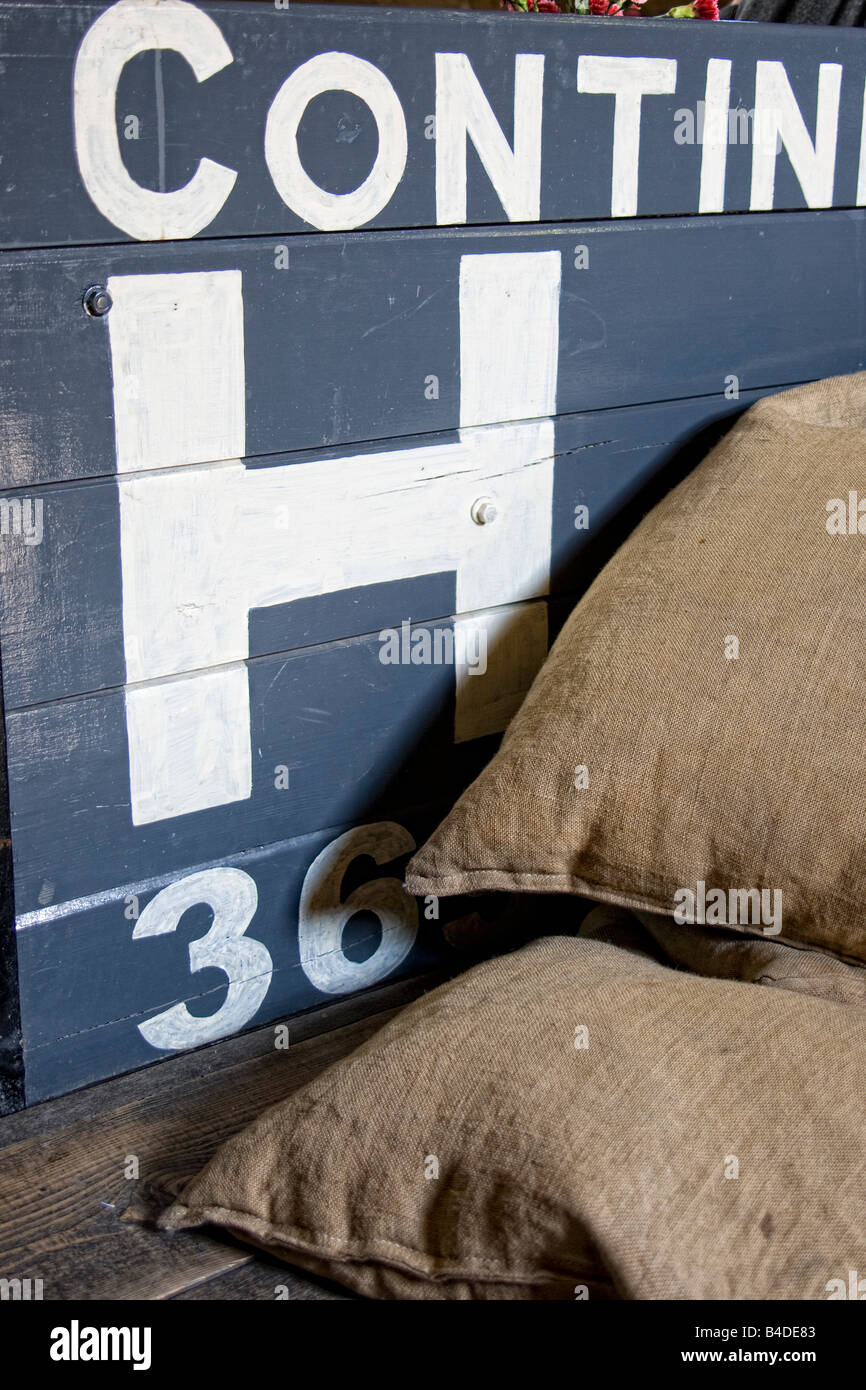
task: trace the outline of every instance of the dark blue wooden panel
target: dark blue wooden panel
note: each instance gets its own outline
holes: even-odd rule
[[[259,657],[248,662],[253,779],[251,797],[149,824],[133,824],[124,695],[119,688],[12,710],[7,719],[18,907],[21,914],[158,875],[328,826],[358,820],[433,797],[453,797],[489,757],[491,743],[485,738],[454,746],[455,676],[450,666],[382,665],[380,636],[376,633]],[[591,579],[607,532],[631,504],[646,506],[646,487],[677,463],[683,443],[704,427],[749,403],[712,399],[572,420],[572,443],[556,460],[552,533],[553,589],[580,588]],[[446,612],[453,611],[453,577],[441,575],[426,590],[420,581],[341,594],[342,604],[323,621],[351,623],[353,605],[395,628],[423,596]],[[117,589],[113,596],[113,644],[101,647],[105,660],[121,664]],[[574,506],[590,505],[590,528],[574,530]],[[33,629],[34,651],[50,642],[50,627]],[[275,769],[289,767],[289,788],[275,786]],[[63,585],[53,579],[43,587],[64,594]],[[74,610],[65,614],[73,630],[80,629]],[[452,619],[439,617],[434,626],[451,629]],[[256,646],[256,614],[252,614],[251,633]],[[26,667],[37,682],[38,665]],[[53,620],[61,628],[62,605]]]
[[[19,1108],[24,1104],[23,1072],[16,939],[14,916],[13,872],[11,845],[7,829],[4,845],[0,849],[0,1116]],[[9,802],[3,786],[3,802]]]
[[[7,710],[121,686],[125,676],[121,602],[120,525],[117,489],[113,479],[48,487],[43,494],[43,540],[35,546],[11,535],[0,548],[0,639]],[[557,418],[555,428],[555,464],[550,529],[550,592],[570,592],[582,587],[584,548],[695,432],[748,406],[758,393],[744,393],[735,399],[721,395]],[[249,655],[254,658],[381,630],[406,616],[422,622],[455,613],[454,571],[361,586],[253,610],[249,619]],[[588,526],[575,529],[575,506],[588,507]],[[292,456],[279,456],[269,462],[278,468],[292,462]],[[442,443],[435,437],[411,441],[415,446]],[[409,440],[394,440],[394,449],[411,446]]]
[[[459,287],[462,257],[552,252],[562,257],[556,411],[563,414],[724,392],[727,377],[735,375],[741,392],[858,370],[866,363],[866,329],[860,297],[850,291],[865,275],[864,211],[628,222],[594,227],[425,232],[297,239],[288,270],[274,269],[274,243],[256,240],[171,247],[141,247],[8,255],[0,269],[0,331],[4,344],[4,388],[0,424],[5,486],[36,487],[55,480],[114,474],[116,461],[109,332],[117,306],[103,319],[89,318],[80,308],[83,289],[113,276],[242,272],[246,457],[452,430],[461,422]],[[493,312],[490,377],[531,383],[539,364],[526,359],[520,343],[496,338]],[[588,269],[574,269],[574,245],[588,247]]]
[[[250,652],[294,638],[300,646],[250,660],[251,740],[256,755],[251,799],[144,827],[132,825],[124,709],[116,483],[99,480],[49,487],[44,541],[33,547],[12,536],[3,547],[6,677],[24,699],[7,715],[20,923],[18,937],[27,1048],[27,1092],[30,1102],[160,1057],[139,1031],[139,1023],[182,999],[187,945],[207,930],[205,906],[191,911],[182,930],[135,942],[125,908],[133,895],[142,909],[158,890],[187,877],[203,862],[253,867],[260,901],[252,937],[265,943],[274,963],[274,977],[250,1024],[310,1007],[321,996],[297,962],[297,893],[312,857],[335,833],[310,829],[385,817],[415,826],[417,814],[393,810],[436,795],[444,808],[490,756],[495,739],[454,746],[454,673],[446,667],[382,666],[377,633],[329,643],[332,632],[398,624],[409,611],[440,619],[456,606],[453,573],[360,588],[251,613]],[[751,401],[713,397],[558,419],[550,537],[552,589],[589,582],[599,540],[675,461],[698,430],[724,421]],[[226,993],[224,976],[205,972],[189,999],[193,1014],[212,1013]],[[566,596],[551,605],[551,639],[572,604]],[[405,960],[406,971],[424,968],[432,957],[420,947]],[[588,531],[573,528],[575,505],[591,509]],[[102,694],[70,699],[97,678],[109,687]],[[273,777],[277,765],[289,766],[289,788],[278,790]],[[290,854],[282,841],[300,836]]]
[[[263,154],[268,110],[285,79],[309,59],[334,49],[373,64],[390,81],[405,118],[407,145],[405,168],[389,201],[370,220],[375,228],[436,225],[436,154],[429,118],[436,113],[435,53],[465,53],[509,143],[514,138],[515,55],[525,53],[545,56],[539,212],[542,221],[611,216],[613,97],[577,91],[577,64],[581,54],[673,59],[677,65],[675,91],[643,97],[640,125],[640,215],[697,212],[702,146],[675,141],[679,110],[695,113],[706,92],[708,60],[731,61],[730,109],[754,109],[756,61],[782,62],[809,132],[814,136],[819,64],[842,64],[834,203],[855,204],[866,56],[866,40],[861,32],[802,27],[651,21],[614,22],[547,16],[460,14],[246,3],[197,6],[214,20],[233,61],[199,84],[178,53],[147,51],[131,59],[119,78],[115,108],[121,154],[129,174],[145,188],[174,190],[188,183],[203,156],[239,173],[223,208],[199,228],[204,237],[291,233],[310,225],[277,194]],[[121,241],[127,230],[100,213],[86,192],[77,167],[71,95],[76,51],[83,36],[107,7],[75,4],[4,4],[0,9],[5,68],[3,82],[4,186],[0,239],[6,246]],[[376,156],[378,137],[369,106],[343,89],[312,98],[299,127],[298,150],[310,177],[332,192],[347,193],[364,181]],[[503,220],[503,207],[472,148],[467,159],[466,221],[488,223]],[[724,211],[749,209],[752,143],[738,140],[729,146]],[[799,209],[806,203],[784,152],[778,160],[774,206]],[[126,139],[128,115],[139,120],[138,140]]]
[[[251,797],[147,824],[132,824],[129,762],[123,691],[117,690],[32,707],[7,716],[7,743],[18,914],[170,872],[333,825],[341,825],[457,793],[480,769],[492,749],[484,739],[454,747],[455,677],[453,665],[382,665],[378,634],[249,661]],[[276,768],[289,768],[289,787],[275,786]]]
[[[43,912],[37,922],[18,930],[26,1052],[27,1102],[33,1103],[89,1082],[165,1058],[172,1050],[149,1041],[138,1026],[183,1004],[196,1019],[212,1019],[227,1006],[228,974],[211,962],[191,972],[190,944],[206,936],[214,917],[206,902],[208,868],[200,869],[203,896],[180,917],[176,927],[134,939],[133,933],[148,907],[169,885],[161,881],[128,885],[91,901]],[[400,852],[376,863],[368,851],[382,843],[388,831],[374,824],[367,844],[356,827],[345,827],[220,860],[216,871],[231,869],[253,884],[256,906],[243,938],[264,947],[267,955],[231,968],[237,982],[252,981],[247,998],[232,1004],[231,1027],[218,1020],[204,1026],[230,1033],[331,1002],[336,995],[320,988],[323,969],[349,993],[359,965],[366,961],[373,977],[382,954],[382,924],[375,909],[385,909],[388,899],[378,886],[383,879],[401,879],[412,843],[421,843],[447,808],[440,806],[395,817],[404,837]],[[337,902],[345,903],[366,884],[368,907],[355,912],[345,907],[341,957],[336,966],[326,955],[300,961],[298,927],[303,883],[315,858],[342,834],[353,835],[350,863],[329,881]],[[442,921],[425,919],[425,906],[407,898],[400,945],[380,968],[390,979],[423,971],[447,956],[440,925],[461,910],[459,902],[442,900]],[[186,1046],[214,1039],[195,1036],[195,1024]],[[334,951],[333,943],[323,937],[322,952]],[[374,982],[359,975],[355,989]]]
[[[396,886],[407,854],[482,764],[569,608],[633,520],[694,461],[723,421],[766,390],[864,367],[864,216],[857,203],[866,37],[855,31],[232,5],[177,7],[127,1],[117,6],[0,4],[3,130],[0,243],[13,248],[0,265],[0,451],[0,623],[12,825],[0,825],[1,874],[13,848],[27,1099],[33,1101],[316,1003],[369,982],[360,965],[380,943],[377,908],[401,920],[416,910]],[[345,74],[362,72],[405,116],[408,155],[389,199],[359,216],[283,204],[264,157],[267,114],[285,77],[331,50],[343,54],[298,124],[298,155],[311,180],[347,196],[393,148]],[[465,55],[507,140],[513,142],[517,66],[530,86],[544,67],[537,207],[530,172],[498,191],[472,144],[449,206],[435,195],[447,158],[447,101],[435,89],[436,54]],[[730,59],[730,106],[754,107],[761,60],[789,87],[788,140],[802,112],[799,155],[772,160],[771,197],[750,191],[763,156],[753,140],[729,139],[722,209],[776,208],[762,215],[670,217],[698,211],[704,145],[675,138]],[[613,168],[613,95],[577,91],[578,63],[594,55],[669,62],[670,91],[642,99],[635,199]],[[163,21],[207,33],[227,57],[222,70],[197,83],[187,61],[151,35],[115,76],[104,70],[83,105],[78,167],[72,105],[73,65],[114,22],[121,42]],[[492,683],[460,682],[450,664],[382,664],[381,631],[412,619],[414,633],[484,624],[499,674]],[[9,895],[0,922],[0,1110],[21,1100]],[[222,208],[182,228],[167,210],[204,155],[240,172]],[[130,196],[103,216],[110,141],[88,173],[85,146],[116,125]],[[437,929],[425,923],[405,954],[380,954],[380,975],[424,969],[437,956]],[[116,301],[105,318],[84,313],[84,290],[108,283]],[[827,120],[806,191],[820,70]],[[473,526],[488,486],[500,518],[492,531]],[[144,217],[136,187],[168,192]],[[16,521],[39,508],[39,535],[16,534]],[[265,527],[289,497],[284,541]],[[527,105],[515,133],[532,147]]]

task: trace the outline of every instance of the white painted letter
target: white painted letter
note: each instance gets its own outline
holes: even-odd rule
[[[756,84],[750,209],[755,210],[773,209],[778,138],[784,144],[795,174],[801,186],[807,206],[815,208],[832,206],[842,69],[840,64],[822,63],[819,68],[816,134],[813,144],[787,76],[783,62],[759,60],[756,66]]]
[[[402,177],[407,157],[407,135],[404,113],[398,97],[387,77],[374,65],[354,55],[333,51],[314,56],[295,70],[283,83],[268,112],[265,137],[265,157],[278,194],[289,208],[315,228],[330,231],[352,229],[370,222],[389,202]],[[321,93],[330,90],[350,91],[371,109],[378,129],[378,153],[368,177],[351,193],[337,194],[324,190],[310,178],[302,164],[297,143],[298,127],[309,102]]]
[[[191,238],[210,224],[227,200],[237,178],[237,172],[204,157],[194,175],[183,188],[166,193],[145,189],[132,179],[125,168],[117,135],[115,104],[117,87],[124,66],[136,55],[150,49],[169,49],[181,53],[201,83],[234,61],[230,50],[214,20],[186,0],[165,0],[158,5],[149,0],[120,0],[92,23],[79,48],[74,69],[74,123],[76,155],[82,180],[97,209],[118,228],[140,241]]]
[[[731,60],[710,59],[707,64],[699,205],[699,213],[724,212],[724,201],[728,135],[731,74]]]
[[[465,53],[436,53],[436,188],[437,224],[464,224],[467,217],[467,181],[466,142],[470,138],[510,221],[538,221],[540,214],[541,158],[544,58],[543,54],[517,54],[515,58],[513,149],[508,143]]]
[[[478,627],[481,613],[547,593],[549,582],[560,275],[559,251],[465,255],[460,261],[460,433],[456,441],[248,469],[243,466],[243,309],[238,271],[111,277],[107,283],[115,303],[109,318],[114,384],[127,690],[125,696],[133,824],[148,823],[248,798],[253,784],[247,666],[250,610],[367,584],[452,570],[456,575],[456,611]],[[458,669],[455,737],[463,740],[491,732],[519,695],[546,654],[545,606],[539,604],[521,626],[523,642],[489,643],[489,669],[467,682]],[[530,367],[523,373],[501,371],[501,344],[518,342]],[[479,497],[496,498],[497,518],[489,525],[476,525],[472,509]],[[290,518],[289,535],[277,519]]]
[[[642,96],[675,93],[677,77],[677,60],[660,58],[583,55],[578,59],[577,90],[582,93],[615,95],[613,146],[611,215],[615,217],[633,216],[637,214],[641,108]]]
[[[864,98],[861,125],[861,137],[856,200],[856,206],[866,205],[866,84],[864,84]]]

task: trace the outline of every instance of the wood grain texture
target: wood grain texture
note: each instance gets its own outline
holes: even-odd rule
[[[436,151],[428,118],[437,114],[435,53],[465,53],[506,141],[514,140],[515,56],[526,51],[545,57],[538,212],[542,221],[610,217],[612,201],[613,97],[577,91],[578,58],[589,55],[676,60],[676,90],[643,98],[640,122],[639,214],[695,213],[699,205],[702,146],[675,142],[678,111],[695,111],[706,94],[708,60],[731,63],[729,109],[754,110],[757,61],[782,63],[807,129],[814,134],[819,65],[842,64],[834,203],[855,205],[863,97],[864,35],[810,27],[725,24],[672,25],[664,20],[621,24],[564,17],[371,9],[262,4],[201,4],[227,45],[231,61],[197,85],[179,52],[140,52],[120,73],[116,104],[118,136],[128,174],[144,188],[173,190],[187,184],[203,156],[239,174],[222,207],[201,229],[200,235],[291,234],[307,226],[301,213],[283,204],[263,158],[264,132],[273,98],[289,74],[325,50],[356,55],[387,75],[402,109],[407,141],[406,164],[392,196],[370,221],[377,229],[436,225]],[[0,14],[3,49],[17,57],[4,76],[7,184],[0,233],[6,246],[120,241],[127,234],[92,204],[78,172],[69,102],[76,52],[85,33],[106,7],[69,4],[3,4]],[[300,124],[299,150],[309,175],[340,195],[363,183],[377,154],[377,131],[369,106],[347,91],[332,91],[314,99]],[[500,222],[504,207],[473,148],[468,154],[466,221]],[[728,149],[724,210],[747,210],[751,205],[752,142],[739,140]],[[777,160],[775,208],[805,207],[804,192],[785,154]],[[29,173],[37,165],[51,194],[34,208]],[[137,139],[125,138],[130,114],[138,120]]]
[[[172,1297],[214,1275],[247,1267],[250,1251],[209,1234],[162,1234],[147,1225],[179,1182],[199,1170],[219,1144],[261,1112],[357,1046],[426,986],[417,980],[391,985],[294,1021],[297,1039],[287,1051],[275,1052],[273,1029],[265,1029],[171,1061],[160,1067],[156,1086],[151,1071],[128,1076],[0,1121],[0,1162],[4,1174],[0,1202],[0,1277],[44,1279],[44,1299],[158,1299]],[[139,1160],[139,1181],[124,1179],[124,1165],[131,1154]]]
[[[287,269],[275,269],[278,242],[256,238],[212,242],[10,254],[0,266],[0,334],[4,343],[4,394],[0,417],[5,487],[36,489],[55,481],[115,475],[117,463],[109,335],[113,309],[102,320],[87,317],[80,300],[86,286],[116,277],[158,274],[169,264],[174,275],[241,271],[244,320],[247,459],[330,447],[355,456],[409,436],[457,429],[461,423],[460,332],[459,304],[461,267],[464,257],[547,252],[562,258],[555,414],[562,415],[723,393],[733,374],[742,393],[858,370],[864,365],[863,304],[851,287],[864,279],[864,210],[611,222],[581,227],[498,228],[298,237],[291,245]],[[537,368],[516,343],[487,338],[492,382],[531,380]],[[183,463],[212,462],[213,449],[206,440],[184,454]],[[586,247],[586,269],[575,266],[577,247]],[[494,394],[491,421],[501,421]],[[527,418],[518,408],[507,418]]]
[[[308,642],[249,662],[256,772],[251,800],[187,818],[180,836],[171,824],[136,827],[130,821],[121,689],[115,688],[71,698],[75,683],[57,684],[66,668],[84,673],[78,683],[88,685],[100,662],[109,679],[122,677],[114,483],[61,486],[54,501],[69,510],[40,547],[5,547],[8,672],[22,651],[36,693],[62,697],[8,711],[7,720],[17,853],[18,931],[30,1101],[166,1056],[148,1045],[140,1030],[152,1018],[185,1002],[199,1018],[220,1011],[227,981],[221,970],[191,974],[188,953],[207,930],[208,910],[203,904],[170,934],[136,942],[130,903],[141,913],[170,882],[213,864],[235,865],[255,883],[259,904],[248,935],[268,949],[273,972],[265,1001],[247,1022],[289,1015],[322,999],[298,961],[297,921],[302,884],[312,861],[333,837],[360,821],[396,819],[419,843],[493,750],[490,739],[454,745],[454,672],[437,666],[382,667],[377,633],[319,644],[314,639],[374,622],[398,624],[406,611],[454,611],[452,576],[368,587],[250,615],[251,650]],[[751,402],[714,397],[575,417],[559,422],[551,518],[552,588],[573,590],[550,601],[550,636],[626,527],[695,455],[695,441]],[[418,942],[402,968],[415,971],[435,962],[434,935],[423,920]],[[357,882],[402,872],[402,861],[372,870],[362,860],[339,892],[348,898]],[[351,942],[358,959],[375,944],[377,925],[359,917]],[[102,606],[88,621],[70,621],[76,596],[82,589]],[[45,649],[56,651],[65,637],[73,666],[43,662]],[[574,512],[587,505],[593,522],[588,531],[574,530]],[[289,767],[289,787],[277,789],[273,770]],[[420,799],[436,804],[420,814],[415,808]],[[450,903],[443,916],[462,911]]]
[[[246,1263],[223,1273],[204,1279],[172,1297],[181,1301],[289,1301],[345,1301],[352,1297],[338,1286],[306,1274],[301,1274],[260,1254]]]
[[[31,1104],[110,1075],[163,1060],[178,1050],[329,1003],[336,994],[351,994],[386,976],[397,979],[435,968],[448,954],[441,935],[442,925],[461,910],[461,899],[442,903],[440,920],[428,920],[405,895],[404,918],[395,918],[390,902],[401,881],[411,845],[420,844],[441,817],[445,807],[404,814],[396,824],[407,848],[389,862],[371,863],[370,855],[393,822],[375,823],[369,845],[355,840],[363,832],[354,824],[346,828],[349,864],[333,879],[317,880],[319,897],[313,914],[303,901],[310,896],[311,862],[339,838],[335,830],[219,861],[218,873],[233,869],[255,895],[256,906],[243,941],[258,955],[227,957],[208,943],[216,900],[205,890],[191,894],[195,906],[157,935],[135,938],[147,911],[160,911],[162,897],[195,876],[184,869],[131,895],[122,890],[113,897],[68,904],[57,914],[18,931],[27,1098]],[[138,918],[129,920],[125,904],[137,898]],[[330,891],[339,891],[343,907],[330,904]],[[332,918],[340,925],[338,939],[327,930]]]
[[[22,1043],[18,986],[18,970],[16,940],[14,922],[14,899],[11,842],[8,838],[6,844],[0,848],[0,1115],[14,1111],[24,1104]],[[4,761],[0,746],[0,762]]]
[[[23,1066],[15,918],[14,881],[11,838],[3,692],[0,678],[0,1116],[18,1110],[24,1103]],[[0,671],[2,671],[2,638],[0,638]]]
[[[43,490],[43,540],[39,545],[9,544],[0,545],[0,638],[3,654],[3,685],[7,711],[120,687],[125,677],[121,602],[120,517],[116,480],[88,479]],[[589,571],[584,554],[612,518],[701,431],[746,409],[764,391],[740,392],[736,399],[718,395],[555,418],[553,496],[550,511],[550,594],[574,592]],[[343,588],[250,610],[247,654],[254,659],[377,632],[405,615],[417,623],[450,618],[457,610],[453,570]],[[263,462],[263,468],[280,470],[302,458],[311,464],[328,461],[328,450],[299,455],[278,455]],[[422,451],[436,451],[451,435],[415,436],[411,444]],[[293,566],[292,521],[284,529],[286,569]],[[424,499],[436,483],[418,482],[419,514],[430,516]],[[310,497],[327,524],[330,500],[315,493]],[[585,530],[575,528],[575,507],[582,505],[589,511]],[[209,473],[202,467],[195,475],[206,489]],[[390,441],[396,451],[409,445],[408,439]],[[14,491],[0,491],[0,499],[15,497]],[[496,491],[494,475],[485,488]]]
[[[10,815],[0,815],[0,1111],[22,1103],[38,1100],[395,976],[433,968],[443,959],[441,932],[399,888],[406,857],[491,754],[569,608],[624,533],[725,422],[766,391],[864,367],[865,175],[861,171],[864,35],[765,28],[242,4],[0,4],[4,131],[0,285],[0,451],[0,634]],[[382,661],[387,630],[410,642],[487,640],[484,662]],[[726,114],[757,107],[774,140],[727,138]],[[85,312],[85,291],[100,285],[114,300],[105,316]],[[706,101],[701,138],[680,140],[678,127]],[[199,1280],[224,1268],[205,1253]]]
[[[15,840],[20,852],[16,875],[18,917],[123,885],[139,884],[192,865],[208,865],[228,856],[371,818],[392,817],[405,808],[445,801],[466,778],[477,774],[492,749],[488,740],[454,746],[454,669],[443,665],[382,665],[378,634],[274,656],[249,664],[253,761],[252,794],[188,817],[172,817],[147,826],[132,824],[123,695],[116,691],[37,707],[8,716],[8,743]]]
[[[207,927],[204,905],[176,932],[136,942],[127,904],[134,898],[141,913],[171,880],[213,863],[236,865],[255,880],[259,902],[249,935],[268,946],[274,973],[258,1020],[292,1013],[320,997],[299,964],[295,930],[302,882],[313,858],[336,833],[356,820],[389,818],[409,827],[417,844],[490,754],[491,741],[453,745],[453,675],[444,667],[381,667],[376,636],[289,651],[251,665],[255,745],[261,757],[253,795],[239,816],[233,808],[202,814],[178,837],[170,827],[134,828],[122,811],[127,792],[122,724],[89,713],[101,703],[119,707],[120,694],[58,700],[9,715],[18,854],[22,996],[27,1026],[28,1092],[33,1100],[155,1058],[139,1026],[183,999],[197,1015],[213,1013],[226,995],[221,971],[190,976],[186,953]],[[685,468],[682,444],[694,437],[697,424],[716,428],[745,403],[716,398],[573,420],[574,473],[568,472],[569,450],[559,456],[554,554],[575,587],[588,580],[636,509],[647,505],[673,468]],[[573,530],[574,506],[588,504],[594,518],[588,558],[581,562],[588,534]],[[424,922],[416,949],[404,967],[411,970],[432,959]],[[551,637],[574,601],[567,594],[551,604]],[[291,764],[290,787],[276,790],[272,768],[286,757]],[[385,586],[379,620],[393,618],[399,591]],[[325,622],[350,624],[353,610],[348,604],[321,616]],[[421,816],[410,805],[418,796],[442,798]],[[369,616],[373,593],[361,590],[353,598]],[[408,605],[422,603],[422,588],[408,586]],[[373,872],[399,875],[403,860]],[[289,843],[279,837],[296,828],[299,838]],[[438,591],[448,612],[454,595]],[[45,545],[33,549],[34,558],[49,554]],[[75,587],[57,580],[58,595]],[[365,949],[360,921],[356,950]]]

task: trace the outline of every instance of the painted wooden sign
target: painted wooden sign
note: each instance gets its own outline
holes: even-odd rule
[[[629,518],[694,442],[765,391],[864,366],[864,248],[860,153],[866,51],[862,34],[663,22],[618,22],[122,0],[111,7],[3,5],[2,297],[0,628],[9,812],[5,837],[0,1070],[5,1106],[29,1103],[430,965],[441,956],[440,904],[411,900],[400,885],[405,860],[487,758],[545,656],[550,639]],[[702,102],[700,140],[677,142],[674,126],[688,101]],[[742,146],[720,116],[750,100],[758,113]],[[634,217],[740,209],[734,216]]]
[[[866,35],[856,30],[661,21],[637,24],[565,17],[346,9],[262,3],[192,5],[180,0],[121,0],[110,8],[81,4],[1,4],[5,139],[0,244],[22,246],[383,228],[859,205],[866,201],[866,161],[863,148]]]

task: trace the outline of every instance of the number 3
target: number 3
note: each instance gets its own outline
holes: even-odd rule
[[[185,910],[203,902],[211,907],[215,918],[207,934],[189,944],[190,969],[193,973],[211,966],[223,970],[230,984],[222,1007],[212,1015],[196,1018],[182,1002],[138,1025],[141,1035],[155,1048],[170,1050],[190,1048],[224,1037],[244,1027],[257,1012],[269,988],[273,969],[271,955],[261,942],[243,936],[256,910],[258,899],[256,884],[248,874],[236,868],[222,867],[193,874],[167,886],[148,903],[133,930],[133,940],[174,932]]]

